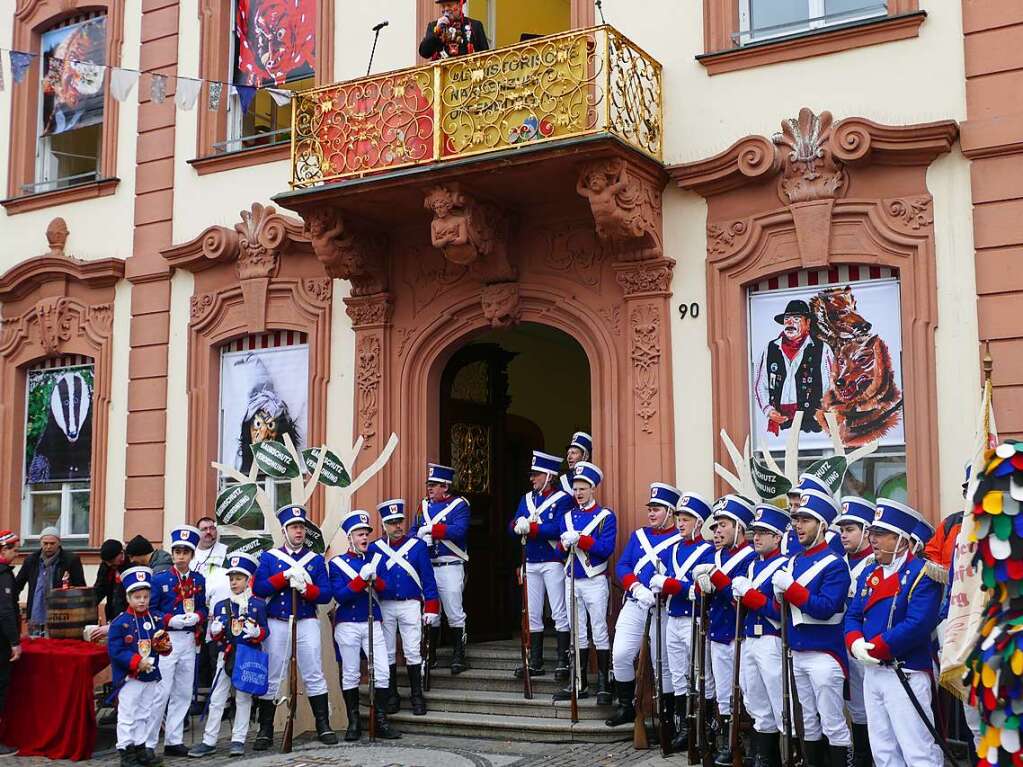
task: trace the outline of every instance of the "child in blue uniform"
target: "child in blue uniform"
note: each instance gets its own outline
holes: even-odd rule
[[[150,719],[157,716],[156,708],[160,695],[160,683],[159,656],[170,652],[170,645],[162,625],[162,615],[149,610],[152,585],[152,570],[147,567],[132,567],[122,572],[121,577],[127,596],[128,608],[111,622],[107,640],[112,672],[112,681],[118,693],[116,746],[120,755],[122,767],[149,766],[159,763],[154,752],[146,746],[150,725]]]
[[[220,650],[203,739],[189,751],[189,757],[203,757],[215,752],[225,706],[233,689],[232,678],[238,644],[244,644],[259,649],[268,634],[266,602],[251,594],[250,582],[258,566],[258,560],[249,554],[236,552],[227,556],[224,563],[232,596],[218,602],[211,613],[210,632],[214,641],[218,642]],[[252,702],[252,695],[235,689],[235,710],[229,756],[244,756]]]

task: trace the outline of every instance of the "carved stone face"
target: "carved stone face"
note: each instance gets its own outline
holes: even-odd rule
[[[608,187],[606,174],[594,172],[587,177],[586,186],[593,191],[598,193],[603,191]]]
[[[509,327],[518,320],[519,312],[519,296],[517,283],[508,283],[486,287],[482,293],[481,302],[484,315],[490,322],[493,327]]]

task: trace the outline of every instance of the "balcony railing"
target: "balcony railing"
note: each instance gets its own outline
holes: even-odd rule
[[[663,149],[661,65],[613,28],[607,25],[530,40],[513,46],[301,92],[294,99],[292,142],[292,188],[303,188],[342,179],[578,137],[601,134],[613,135],[637,150],[661,161]]]

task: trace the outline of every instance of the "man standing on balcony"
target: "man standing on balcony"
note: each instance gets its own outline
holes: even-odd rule
[[[419,55],[425,59],[436,60],[488,50],[489,45],[482,22],[470,18],[463,13],[463,0],[435,0],[441,14],[437,20],[429,23],[419,47]]]

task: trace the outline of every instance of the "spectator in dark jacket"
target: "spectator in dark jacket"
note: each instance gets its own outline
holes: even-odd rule
[[[163,571],[169,570],[174,566],[170,554],[162,549],[156,550],[150,542],[142,535],[137,535],[125,545],[125,554],[132,566],[143,566],[150,567],[153,571],[154,575]]]
[[[21,656],[19,621],[19,611],[15,586],[14,572],[11,566],[17,554],[18,537],[10,530],[2,530],[0,534],[0,711],[4,710],[11,672],[11,663],[17,661]],[[6,756],[15,753],[15,749],[0,743],[0,756]]]
[[[15,579],[15,597],[18,598],[26,585],[28,586],[27,605],[27,617],[30,623],[46,624],[46,598],[51,590],[60,588],[66,583],[70,587],[84,587],[86,583],[81,561],[77,555],[62,548],[58,530],[53,527],[47,527],[40,533],[40,550],[32,553],[25,559]]]
[[[127,608],[127,603],[124,587],[121,581],[120,574],[125,568],[125,557],[123,544],[119,540],[111,539],[103,543],[100,550],[101,563],[98,570],[94,587],[97,603],[105,601],[104,608],[104,614],[108,623]]]

